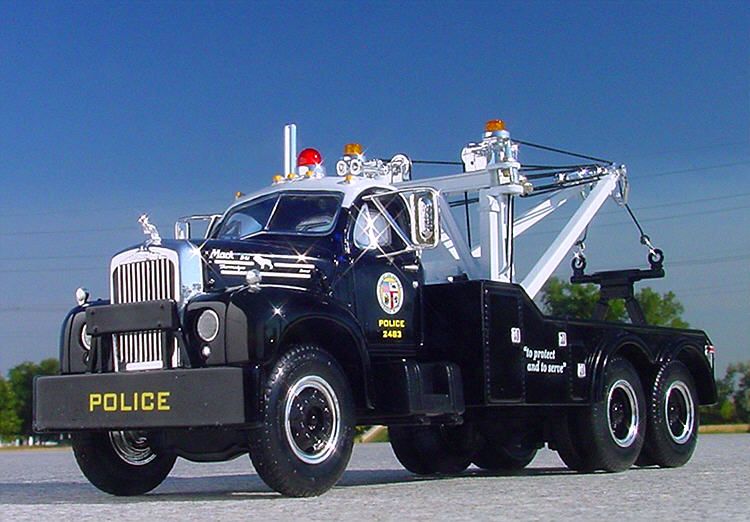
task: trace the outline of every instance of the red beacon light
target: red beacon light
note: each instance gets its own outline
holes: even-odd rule
[[[325,176],[325,170],[322,164],[322,156],[319,151],[313,148],[305,148],[298,154],[297,163],[297,168],[299,175],[307,177],[313,177],[317,178]]]

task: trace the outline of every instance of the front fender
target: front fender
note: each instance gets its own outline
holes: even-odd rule
[[[62,323],[59,344],[59,350],[60,368],[61,374],[82,373],[86,372],[88,352],[83,346],[81,340],[81,333],[82,329],[85,324],[85,312],[88,307],[92,307],[111,304],[109,300],[99,300],[72,308],[67,314]]]
[[[367,351],[364,333],[356,318],[347,307],[328,297],[304,291],[276,288],[265,288],[256,294],[241,290],[231,295],[227,304],[226,321],[226,355],[228,364],[246,363],[267,364],[276,360],[282,352],[284,346],[295,343],[317,343],[331,353],[344,368],[352,382],[359,404],[371,407],[370,391],[372,387],[369,355]]]
[[[302,321],[311,320],[330,321],[342,327],[355,339],[359,352],[366,356],[363,333],[360,325],[352,313],[344,306],[332,299],[305,291],[277,288],[265,288],[256,294],[243,289],[232,294],[229,298],[226,315],[227,363],[257,362],[262,364],[274,360],[278,354],[279,348],[287,332]]]

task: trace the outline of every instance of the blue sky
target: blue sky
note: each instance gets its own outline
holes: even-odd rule
[[[463,144],[479,138],[485,119],[502,117],[515,137],[610,158],[629,165],[633,205],[656,244],[667,252],[667,278],[652,285],[659,290],[673,289],[686,307],[685,318],[694,326],[706,329],[717,346],[720,364],[749,359],[750,213],[750,9],[745,2],[353,2],[304,3],[102,2],[0,2],[0,350],[0,373],[22,361],[56,356],[59,325],[78,285],[88,286],[95,295],[107,296],[107,261],[114,252],[142,240],[137,215],[147,210],[166,235],[178,215],[223,209],[237,190],[248,192],[266,185],[282,166],[282,125],[297,121],[301,146],[317,146],[333,164],[345,142],[358,141],[379,157],[402,151],[418,159],[457,159]],[[590,232],[587,253],[593,270],[644,264],[644,252],[625,214],[612,205],[599,216]],[[541,252],[558,222],[550,221],[520,246],[519,272]],[[550,157],[522,148],[522,161],[551,161]],[[567,262],[559,274],[568,276]]]

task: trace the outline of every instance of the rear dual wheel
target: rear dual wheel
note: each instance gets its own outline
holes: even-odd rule
[[[699,422],[698,400],[694,381],[687,367],[679,361],[671,361],[661,366],[654,380],[648,407],[648,425],[645,445],[639,460],[639,465],[658,465],[662,467],[680,467],[690,460],[696,446]]]
[[[632,466],[640,454],[644,443],[646,431],[646,412],[644,392],[637,372],[626,359],[616,358],[609,362],[605,370],[604,379],[603,400],[585,409],[573,410],[561,420],[556,433],[558,453],[568,467],[578,471],[588,471],[601,470],[613,472],[622,471]]]
[[[479,434],[471,423],[458,426],[433,425],[427,426],[389,426],[390,440],[394,453],[401,464],[411,472],[422,475],[462,473],[472,462],[479,468],[492,471],[519,470],[528,465],[536,454],[536,448],[528,446],[521,441],[503,438],[501,434]]]
[[[389,433],[390,442],[395,455],[401,464],[408,470],[418,475],[443,474],[456,474],[465,470],[471,463],[475,449],[474,436],[470,426],[466,425],[459,426],[429,425],[427,426],[389,426]]]
[[[490,471],[509,471],[520,470],[529,465],[536,455],[537,449],[520,441],[497,444],[493,440],[488,440],[478,449],[473,458],[473,463],[478,467]]]

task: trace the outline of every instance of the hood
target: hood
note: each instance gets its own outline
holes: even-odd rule
[[[219,288],[244,284],[246,272],[254,269],[260,271],[262,278],[261,286],[273,285],[304,289],[321,288],[321,282],[330,278],[335,262],[336,254],[330,242],[324,238],[312,238],[308,240],[271,238],[235,241],[231,240],[209,240],[201,244],[201,253],[206,262],[207,270],[207,280],[214,279],[213,288]]]

